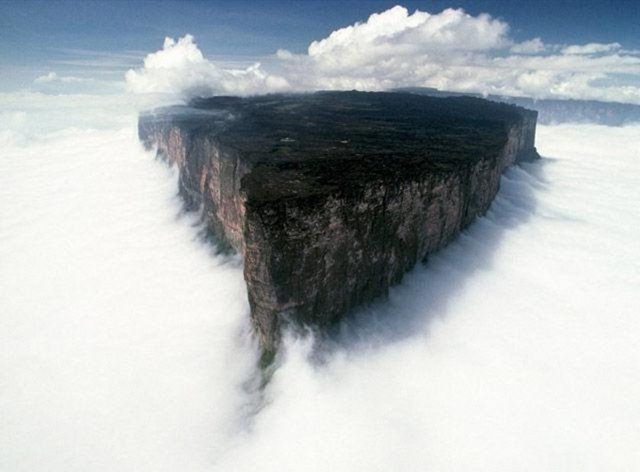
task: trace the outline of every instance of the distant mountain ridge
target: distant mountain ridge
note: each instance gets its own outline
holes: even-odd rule
[[[619,126],[632,123],[640,123],[640,105],[590,100],[535,99],[526,97],[520,97],[493,95],[484,96],[479,94],[441,91],[435,88],[423,87],[406,87],[392,90],[439,97],[456,96],[471,96],[485,98],[489,100],[516,105],[538,111],[538,122],[542,124],[579,123],[592,123],[613,126]]]

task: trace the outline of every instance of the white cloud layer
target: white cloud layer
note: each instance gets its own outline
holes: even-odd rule
[[[544,43],[540,37],[529,40],[515,44],[510,48],[511,52],[518,54],[536,54],[544,52],[547,49]]]
[[[610,43],[606,44],[598,43],[590,43],[583,45],[574,45],[568,46],[562,49],[562,54],[586,55],[590,55],[604,53],[608,53],[613,52],[619,50],[622,46],[618,43]]]
[[[176,41],[168,38],[162,50],[146,56],[144,68],[129,71],[126,76],[130,89],[137,92],[180,92],[188,96],[220,93],[251,94],[288,90],[347,89],[378,90],[404,86],[428,86],[444,90],[550,98],[594,99],[640,103],[640,57],[618,44],[548,45],[540,37],[517,43],[509,36],[509,24],[485,14],[472,16],[459,9],[448,9],[436,14],[417,10],[411,14],[405,7],[397,6],[372,15],[365,21],[335,30],[327,37],[311,43],[306,54],[295,54],[285,49],[277,51],[266,68],[258,64],[243,70],[227,70],[206,59],[189,35]]]
[[[0,204],[0,470],[15,472],[135,472],[362,471],[631,471],[640,465],[640,371],[640,321],[638,314],[640,276],[638,156],[640,127],[540,126],[537,146],[549,160],[510,170],[489,213],[392,291],[389,300],[371,308],[345,330],[341,341],[317,363],[304,340],[290,339],[281,365],[261,399],[254,390],[256,350],[247,340],[248,306],[240,265],[213,255],[198,239],[194,218],[179,215],[175,176],[142,149],[135,135],[135,111],[126,106],[130,97],[70,97],[33,94],[0,97],[0,129],[25,138],[2,140]]]
[[[33,81],[34,89],[40,92],[54,94],[68,94],[87,93],[91,94],[100,93],[108,93],[120,92],[124,89],[122,82],[110,80],[99,79],[88,76],[60,75],[53,71],[51,71],[46,74],[36,77]]]
[[[251,379],[256,358],[248,337],[248,308],[241,267],[235,262],[211,257],[211,248],[197,238],[197,218],[180,215],[176,175],[143,150],[136,136],[136,114],[127,97],[30,95],[0,96],[0,142],[2,146],[0,198],[0,408],[0,470],[16,472],[109,471],[204,471],[236,425],[249,398],[240,383]]]

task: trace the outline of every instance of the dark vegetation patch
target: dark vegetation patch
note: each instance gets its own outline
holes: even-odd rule
[[[189,107],[174,107],[167,118],[194,136],[205,134],[226,148],[234,149],[253,169],[242,180],[242,190],[246,192],[248,205],[257,205],[279,199],[306,199],[329,194],[359,191],[365,183],[417,179],[425,173],[454,172],[481,159],[497,155],[506,142],[508,128],[522,120],[523,109],[474,97],[434,97],[403,93],[353,91],[290,95],[269,95],[254,97],[216,97],[193,100]]]

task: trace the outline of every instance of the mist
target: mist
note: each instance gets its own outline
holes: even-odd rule
[[[0,170],[0,305],[0,416],[0,471],[62,470],[205,470],[218,454],[222,439],[235,430],[248,398],[242,384],[252,380],[256,352],[248,332],[248,306],[239,259],[214,257],[212,248],[202,240],[197,215],[184,214],[176,194],[177,176],[138,144],[134,110],[119,114],[109,129],[95,129],[100,116],[88,102],[106,112],[99,98],[88,97],[67,116],[76,126],[55,129],[59,111],[46,96],[39,104],[29,99],[23,111],[8,111]]]
[[[640,466],[640,371],[640,321],[637,316],[640,280],[639,212],[640,126],[540,125],[536,145],[545,159],[506,171],[493,207],[454,242],[407,275],[387,299],[360,310],[325,339],[289,333],[267,388],[259,392],[258,350],[252,339],[241,262],[237,257],[219,255],[203,237],[197,214],[183,213],[177,194],[177,175],[137,143],[134,109],[125,98],[84,97],[73,106],[62,97],[16,96],[2,97],[0,181],[0,470],[13,471],[315,471],[430,471],[491,470],[501,471],[634,470]]]

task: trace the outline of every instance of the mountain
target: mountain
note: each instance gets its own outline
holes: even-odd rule
[[[139,117],[139,137],[148,149],[156,147],[158,154],[180,169],[180,193],[190,209],[202,208],[206,224],[222,244],[242,254],[252,319],[265,352],[275,352],[281,327],[288,323],[328,327],[356,307],[386,294],[391,285],[399,283],[409,269],[446,244],[489,207],[498,190],[502,171],[516,162],[538,158],[534,145],[537,112],[473,97],[434,97],[403,93],[321,92],[313,94],[195,99],[190,105],[156,110]]]

